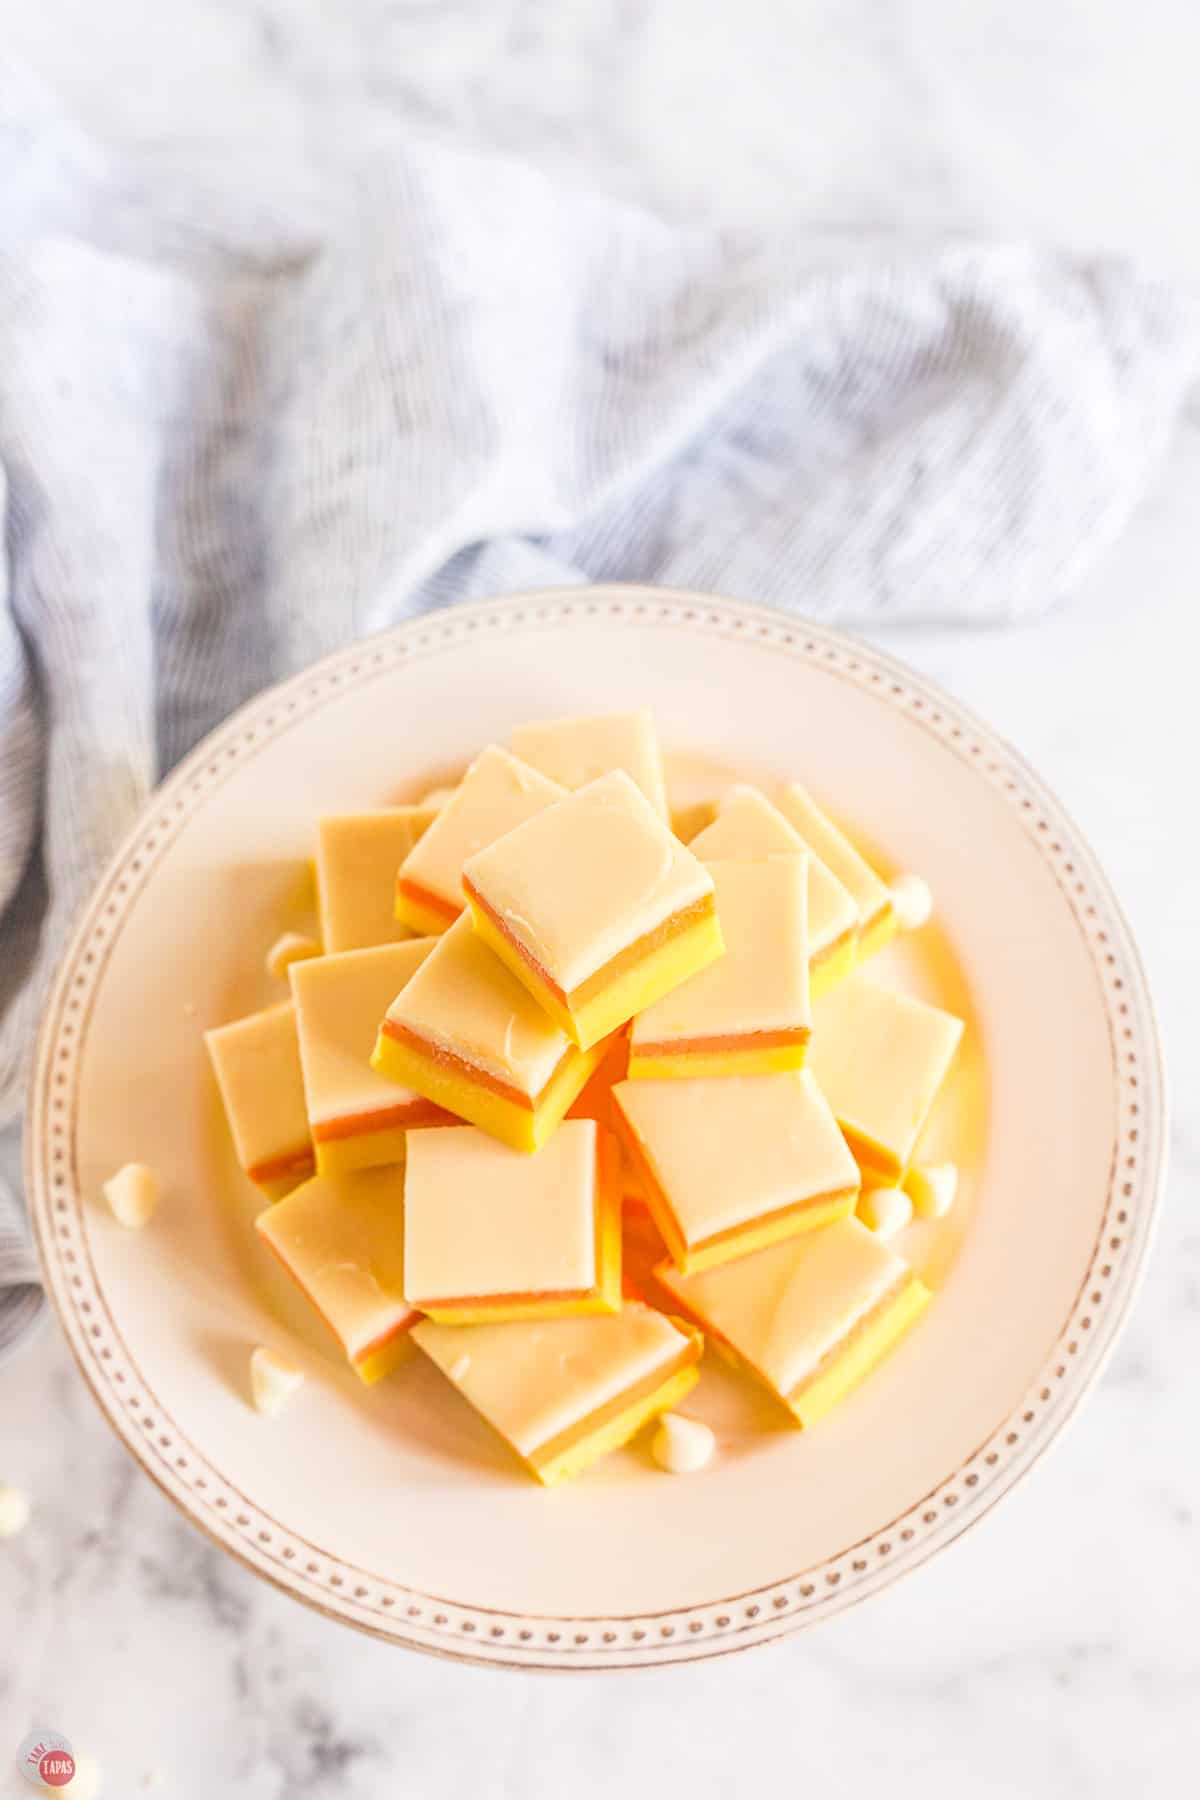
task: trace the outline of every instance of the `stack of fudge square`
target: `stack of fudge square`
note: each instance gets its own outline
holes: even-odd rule
[[[255,1225],[368,1383],[391,1373],[415,1344],[543,1484],[573,1476],[681,1401],[697,1381],[705,1337],[768,1389],[807,1428],[875,1365],[918,1317],[930,1294],[904,1260],[856,1214],[867,1188],[902,1183],[963,1029],[957,1018],[868,981],[858,968],[896,929],[892,889],[798,784],[773,795],[739,784],[672,825],[654,721],[646,712],[531,724],[479,754],[458,783],[416,804],[319,820],[316,871],[321,943],[288,966],[291,1000],[206,1034],[240,1165],[271,1201]]]

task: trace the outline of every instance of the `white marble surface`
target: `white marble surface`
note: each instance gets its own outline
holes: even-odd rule
[[[514,1800],[674,1790],[710,1797],[749,1793],[757,1779],[823,1795],[1052,1800],[1191,1792],[1200,1748],[1200,1543],[1194,1370],[1200,1363],[1200,1231],[1190,1204],[1200,1173],[1200,991],[1196,667],[1200,644],[1200,402],[1162,479],[1131,529],[1071,607],[1036,626],[1000,635],[896,634],[889,645],[941,680],[1006,733],[1056,787],[1104,859],[1142,939],[1167,1038],[1176,1104],[1170,1200],[1142,1299],[1104,1382],[1055,1456],[980,1529],[910,1582],[816,1633],[761,1654],[644,1677],[514,1678],[410,1657],[337,1629],[254,1581],[187,1527],[109,1438],[52,1327],[0,1374],[0,1473],[35,1496],[34,1524],[0,1551],[0,1793],[25,1791],[6,1759],[31,1722],[59,1727],[101,1759],[108,1796],[134,1796],[152,1770],[184,1799],[404,1796]],[[3,8],[4,38],[104,137],[134,147],[184,179],[241,183],[287,164],[299,232],[335,205],[355,143],[379,110],[513,148],[683,216],[794,226],[969,228],[1133,249],[1200,279],[1200,115],[1194,102],[1200,14],[1192,2],[901,0],[889,7],[821,0],[600,0],[551,8],[520,0],[328,6],[321,0],[42,1]]]

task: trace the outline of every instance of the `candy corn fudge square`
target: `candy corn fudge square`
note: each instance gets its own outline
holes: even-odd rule
[[[639,1174],[647,1203],[674,1261],[685,1271],[707,1268],[793,1234],[810,1231],[852,1212],[859,1192],[859,1171],[829,1106],[806,1070],[774,1074],[665,1081],[627,1080],[614,1090],[623,1143]]]
[[[518,1150],[533,1152],[549,1137],[605,1052],[604,1043],[582,1052],[493,953],[464,915],[451,926],[383,1015],[371,1063],[380,1074],[411,1089]]]
[[[274,1199],[313,1173],[314,1153],[306,1110],[296,1011],[289,1002],[205,1032],[205,1038],[239,1163],[251,1181]]]
[[[810,1426],[871,1371],[914,1322],[932,1296],[907,1265],[853,1216],[764,1248],[748,1256],[699,1273],[683,1274],[668,1261],[656,1271],[658,1282],[681,1312],[762,1381],[805,1427]]]
[[[621,1201],[618,1146],[591,1120],[565,1121],[537,1156],[523,1155],[471,1126],[414,1134],[409,1146],[405,1188],[405,1292],[413,1304],[429,1317],[450,1324],[608,1313],[619,1310],[621,1295]]]
[[[468,859],[463,868],[463,885],[477,932],[579,1046],[585,1050],[723,953],[712,875],[675,837],[625,771],[614,771],[577,790]]]
[[[883,988],[856,974],[822,999],[817,1008],[810,1064],[861,1167],[890,1183],[901,1179],[912,1159],[922,1129],[964,1032],[961,1020],[933,1006]]]
[[[395,942],[412,934],[394,913],[397,871],[435,816],[435,809],[419,806],[407,806],[324,817],[318,821],[316,868],[318,907],[322,945],[328,954]]]
[[[465,776],[395,872],[394,909],[397,918],[417,934],[442,933],[463,911],[462,866],[467,858],[565,795],[566,790],[502,748],[489,746],[473,761]]]
[[[625,769],[660,816],[668,818],[668,805],[662,758],[652,715],[647,708],[629,713],[561,719],[527,724],[513,730],[510,748],[523,760],[571,791],[614,769]]]
[[[896,925],[890,888],[840,829],[819,808],[803,786],[794,782],[777,796],[778,808],[813,854],[819,857],[854,898],[857,913],[856,956],[859,961],[883,946],[894,933]]]
[[[314,1177],[256,1218],[256,1230],[327,1323],[363,1382],[372,1383],[391,1371],[407,1350],[407,1335],[418,1314],[405,1297],[403,1275],[403,1172],[396,1166]]]
[[[819,994],[847,974],[854,965],[858,910],[854,898],[760,791],[746,784],[736,784],[722,795],[716,818],[691,841],[692,853],[704,861],[757,859],[769,856],[806,855],[808,859],[807,916],[809,964],[812,994]]]
[[[804,1061],[811,1025],[807,931],[807,856],[788,856],[757,861],[707,863],[715,884],[718,915],[727,953],[637,1015],[630,1032],[629,1076],[658,1078],[764,1073],[800,1067]]]
[[[648,1421],[679,1403],[696,1383],[702,1336],[644,1305],[633,1303],[608,1316],[454,1326],[423,1319],[413,1330],[414,1341],[541,1482],[548,1487],[580,1473],[599,1458],[629,1441]]]
[[[381,1017],[439,940],[426,937],[323,957],[292,965],[290,976],[297,1017],[306,1106],[319,1172],[325,1174],[399,1161],[404,1158],[406,1132],[415,1128],[458,1123],[456,1118],[423,1095],[389,1080],[370,1065]]]

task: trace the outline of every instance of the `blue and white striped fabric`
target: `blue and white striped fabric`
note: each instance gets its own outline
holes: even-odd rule
[[[604,198],[560,189],[526,166],[408,139],[380,142],[336,234],[302,252],[275,240],[272,195],[240,195],[236,221],[153,192],[138,171],[103,157],[20,81],[0,76],[0,1121],[0,1348],[22,1332],[37,1303],[14,1154],[26,1067],[46,978],[80,902],[159,773],[247,695],[344,641],[464,596],[575,579],[633,578],[722,591],[859,624],[906,619],[994,623],[1032,615],[1066,593],[1124,523],[1163,450],[1197,364],[1197,314],[1167,288],[1125,266],[962,242],[910,252],[881,246],[750,242],[674,229]]]

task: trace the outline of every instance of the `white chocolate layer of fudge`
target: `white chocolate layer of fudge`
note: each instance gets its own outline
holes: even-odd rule
[[[809,1061],[862,1167],[890,1182],[902,1177],[913,1157],[923,1127],[964,1032],[962,1021],[938,1008],[897,993],[855,975],[821,999],[816,1009]]]
[[[627,1441],[649,1419],[676,1404],[694,1384],[701,1341],[649,1306],[634,1302],[607,1316],[456,1326],[423,1320],[413,1329],[414,1342],[547,1486],[577,1473],[601,1455]]]
[[[858,916],[859,955],[866,954],[883,942],[895,926],[890,888],[846,835],[817,805],[802,784],[792,783],[777,796],[778,808],[812,852],[819,857],[854,898]]]
[[[632,778],[661,818],[669,816],[662,758],[652,715],[647,708],[635,712],[539,721],[515,728],[510,739],[514,754],[566,788],[573,791],[613,769],[623,769]]]
[[[858,922],[858,908],[852,895],[759,790],[743,783],[728,789],[721,798],[716,819],[691,841],[692,852],[706,862],[795,854],[808,856],[807,924],[810,962],[814,973],[844,949],[851,949]]]
[[[274,1196],[312,1174],[314,1156],[306,1110],[295,1007],[288,1002],[206,1032],[205,1038],[240,1165],[252,1182]]]
[[[815,1231],[776,1243],[743,1258],[695,1274],[683,1274],[667,1263],[656,1272],[658,1281],[685,1314],[732,1351],[784,1402],[803,1425],[811,1425],[866,1375],[915,1320],[931,1296],[903,1261],[855,1217],[849,1216]]]
[[[801,1065],[811,1028],[807,918],[807,856],[790,855],[753,861],[707,862],[715,883],[717,910],[727,953],[634,1017],[630,1036],[630,1074],[678,1073],[763,1072]]]
[[[518,1318],[616,1310],[620,1303],[620,1193],[616,1147],[591,1120],[566,1120],[536,1157],[522,1154],[469,1125],[415,1135],[410,1143],[405,1182],[405,1279],[407,1296],[421,1311],[446,1322],[464,1323],[480,1316]]]
[[[400,866],[396,876],[394,903],[397,916],[412,929],[423,933],[444,931],[463,910],[462,870],[465,860],[564,796],[566,790],[502,748],[490,745],[471,763],[462,780]]]
[[[402,1160],[405,1130],[448,1121],[450,1116],[423,1096],[377,1073],[370,1061],[382,1017],[439,940],[425,937],[332,955],[294,965],[291,972],[308,1116],[316,1149],[317,1165],[321,1172]]]
[[[397,872],[434,817],[434,810],[417,805],[322,817],[318,823],[316,867],[317,898],[322,943],[326,953],[335,953],[399,941],[411,934],[396,917],[394,907]]]
[[[662,1081],[631,1079],[613,1089],[619,1131],[660,1231],[679,1267],[693,1269],[720,1262],[792,1233],[811,1230],[852,1210],[859,1188],[859,1171],[828,1104],[806,1070],[773,1074]]]

